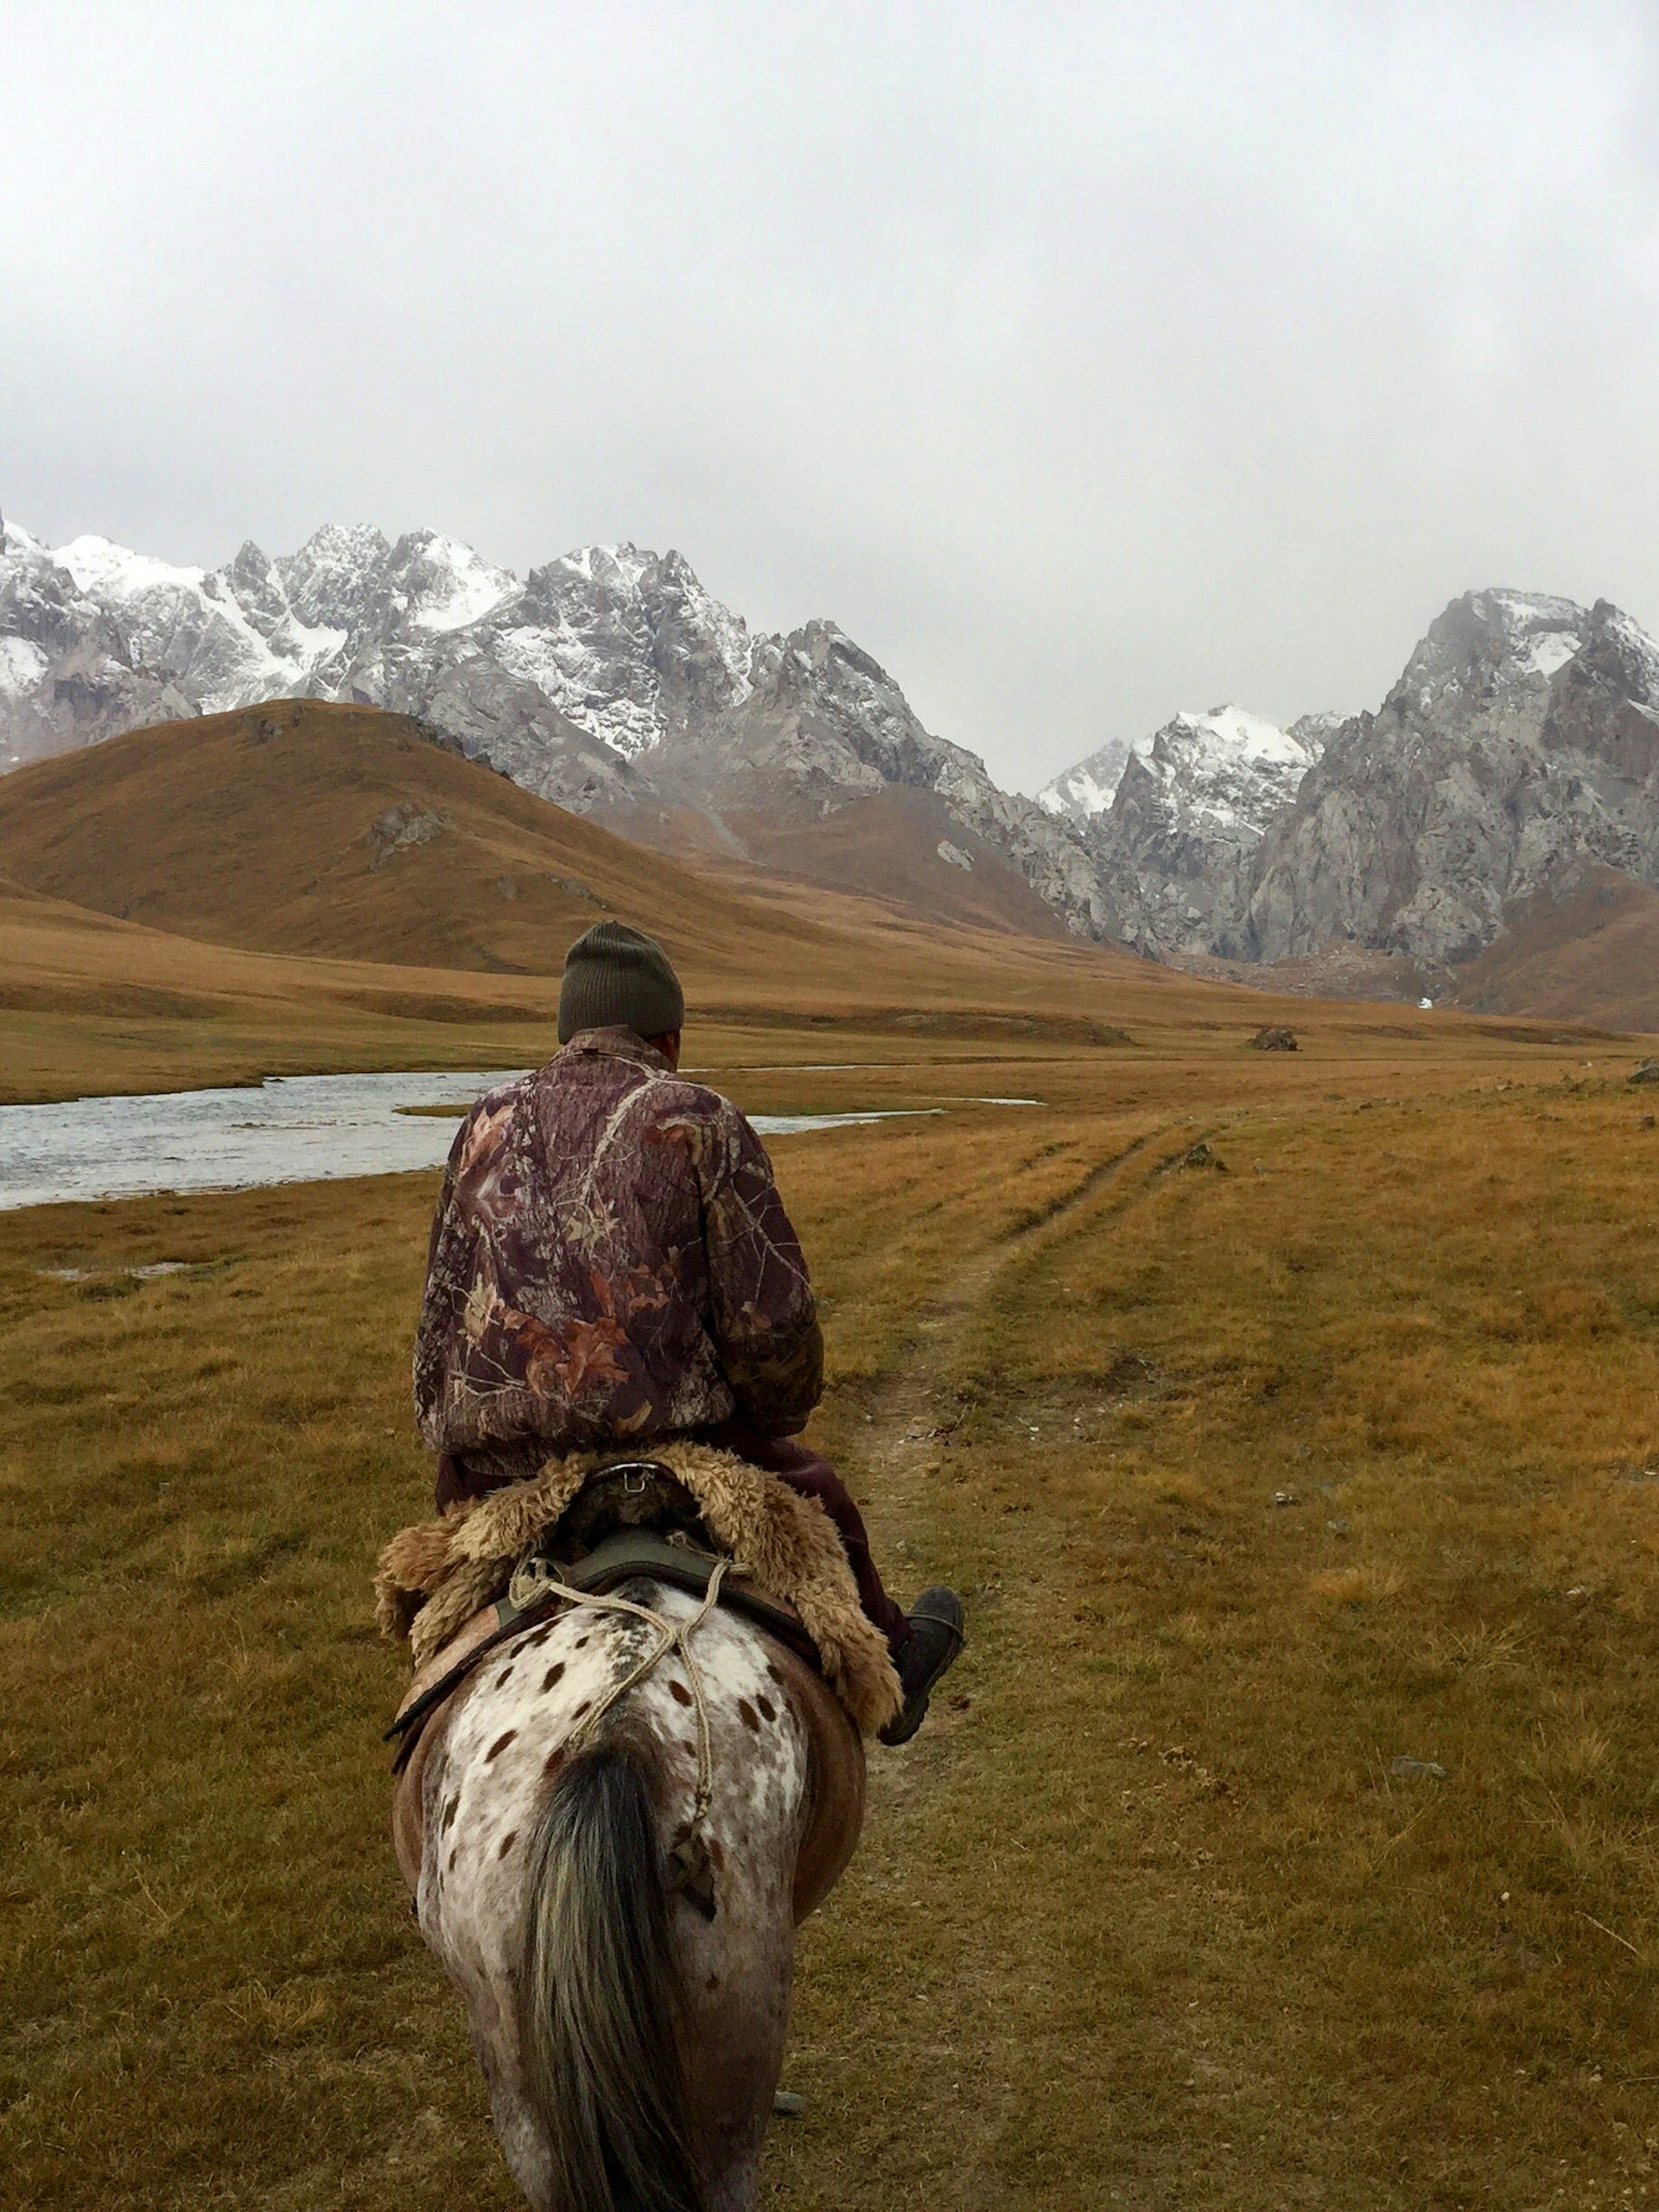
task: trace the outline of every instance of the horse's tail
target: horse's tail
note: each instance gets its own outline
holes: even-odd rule
[[[520,2031],[528,2088],[552,2155],[553,2203],[563,2212],[704,2212],[704,2193],[693,2156],[677,2026],[683,2001],[671,1941],[671,1908],[647,1777],[636,1757],[620,1747],[600,1747],[574,1758],[556,1780],[530,1854],[525,1959],[520,1993]]]

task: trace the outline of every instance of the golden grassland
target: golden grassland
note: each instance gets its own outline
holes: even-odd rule
[[[1459,1051],[1557,1044],[1579,1056],[1630,1051],[1635,1041],[1615,1033],[1530,1020],[1499,1023],[1400,1006],[1287,999],[1183,976],[1103,947],[965,929],[934,928],[877,904],[781,886],[769,912],[818,916],[811,957],[785,937],[736,965],[691,958],[664,932],[684,969],[693,1016],[691,1057],[705,1067],[755,1067],[816,1062],[990,1064],[1025,1047],[1092,1063],[1099,1052],[1206,1058],[1240,1046],[1262,1025],[1293,1023],[1309,1058],[1402,1052],[1435,1065]],[[268,1074],[530,1065],[547,1052],[556,1021],[558,977],[251,950],[98,912],[0,876],[0,1105],[89,1094],[255,1082]],[[556,966],[566,938],[548,944]]]
[[[900,1590],[943,1575],[967,1590],[973,1642],[915,1745],[874,1757],[873,1817],[854,1869],[803,1938],[789,2080],[810,2102],[769,2145],[764,2198],[784,2212],[931,2205],[1200,2211],[1641,2205],[1659,2190],[1659,1891],[1652,1744],[1659,1729],[1659,1135],[1623,1077],[1635,1053],[1304,1005],[1301,1054],[1249,1053],[1234,1023],[1127,1047],[866,1027],[855,1051],[786,1027],[690,1042],[747,1106],[956,1103],[940,1116],[778,1141],[774,1154],[824,1295],[832,1375],[816,1433],[849,1473]],[[422,1176],[0,1215],[0,1446],[3,1802],[0,2164],[9,2207],[384,2212],[512,2205],[456,2005],[417,1941],[390,1855],[379,1730],[401,1676],[368,1629],[367,1569],[378,1541],[422,1510],[427,1473],[408,1424],[405,1364],[434,1179]],[[779,1062],[868,1058],[885,1069],[779,1073]]]

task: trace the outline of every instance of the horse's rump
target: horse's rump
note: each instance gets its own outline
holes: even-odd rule
[[[660,2212],[703,2206],[715,2212],[743,2203],[782,2059],[795,1920],[821,1900],[850,1856],[862,1817],[863,1747],[846,1713],[813,1669],[742,1616],[711,1611],[690,1638],[707,1713],[710,1796],[702,1824],[712,1885],[713,1917],[671,1888],[665,1864],[698,1799],[699,1747],[693,1691],[678,1654],[671,1650],[606,1713],[595,1741],[583,1741],[583,1726],[658,1640],[639,1620],[579,1606],[492,1650],[434,1717],[398,1786],[395,1818],[400,1859],[416,1892],[422,1931],[464,1997],[505,2152],[531,2204],[563,2212],[636,2204]],[[691,1595],[642,1580],[623,1593],[683,1626],[699,1610]],[[467,1631],[432,1662],[440,1670]]]
[[[636,1464],[626,1478],[572,1465],[396,1539],[382,1562],[382,1605],[403,1609],[422,1657],[404,1712],[421,1713],[394,1805],[394,1834],[424,1936],[464,1997],[503,2152],[536,2212],[737,2212],[746,2205],[783,2053],[796,1922],[820,1902],[850,1857],[862,1821],[865,1763],[856,1725],[886,1711],[894,1678],[884,1644],[861,1612],[839,1540],[822,1514],[760,1471],[689,1446],[666,1470]],[[821,1670],[755,1618],[715,1604],[728,1564],[664,1542],[661,1523],[683,1538],[760,1553],[760,1581],[807,1616]],[[660,1530],[642,1545],[637,1527],[607,1563],[606,1526],[655,1519]]]

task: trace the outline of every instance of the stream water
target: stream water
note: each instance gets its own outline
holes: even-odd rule
[[[0,1107],[0,1210],[57,1202],[253,1186],[422,1169],[441,1165],[454,1138],[454,1124],[448,1117],[400,1109],[468,1105],[479,1094],[517,1071],[369,1074],[267,1078],[261,1086],[92,1098],[38,1105]],[[897,1118],[890,1112],[753,1116],[763,1137]]]

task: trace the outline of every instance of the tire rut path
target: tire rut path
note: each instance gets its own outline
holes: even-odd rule
[[[870,1407],[872,1433],[864,1440],[879,1519],[883,1524],[913,1523],[920,1499],[920,1481],[933,1445],[956,1424],[941,1427],[939,1414],[969,1328],[1001,1276],[1169,1132],[1165,1122],[1145,1133],[1089,1170],[1076,1185],[1031,1220],[969,1255],[958,1268],[948,1289],[923,1310]],[[1111,1213],[1120,1213],[1149,1193],[1154,1183],[1147,1177],[1126,1192]]]

